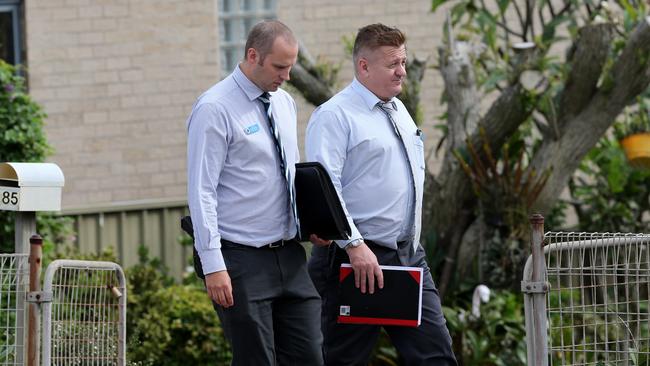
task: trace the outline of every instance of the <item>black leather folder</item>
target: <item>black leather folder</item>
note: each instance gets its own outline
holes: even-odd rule
[[[295,184],[296,200],[301,229],[301,239],[306,241],[312,233],[323,239],[330,240],[344,240],[350,238],[351,230],[337,193],[326,169],[318,162],[305,162],[296,164]]]

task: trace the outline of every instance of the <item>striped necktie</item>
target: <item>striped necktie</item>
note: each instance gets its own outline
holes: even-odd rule
[[[280,134],[273,117],[270,99],[270,93],[265,92],[257,98],[262,102],[265,109],[271,133],[272,134],[276,149],[280,158],[280,168],[284,176],[286,184],[289,199],[293,215],[296,223],[297,235],[300,239],[300,224],[297,211],[295,192],[292,182],[291,176],[291,172],[288,166],[284,148],[281,139]]]

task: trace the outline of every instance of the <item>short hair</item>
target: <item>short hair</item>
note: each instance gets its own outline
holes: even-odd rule
[[[405,44],[406,38],[403,32],[394,27],[390,27],[380,23],[372,24],[360,28],[356,36],[353,49],[353,58],[355,65],[360,52],[365,49],[371,50],[371,51],[383,46],[399,47]]]
[[[244,52],[244,59],[246,59],[248,50],[253,47],[258,53],[260,57],[259,63],[262,64],[265,57],[270,53],[271,53],[273,44],[276,38],[282,37],[290,43],[295,44],[297,41],[290,28],[281,22],[276,20],[263,20],[252,27],[248,34]]]

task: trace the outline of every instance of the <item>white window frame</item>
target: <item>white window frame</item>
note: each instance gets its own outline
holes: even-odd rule
[[[230,74],[239,61],[244,58],[244,51],[247,35],[251,27],[260,21],[266,19],[276,19],[276,8],[277,0],[219,0],[219,39],[220,59],[219,63],[221,72],[224,77]],[[228,33],[226,31],[226,24],[231,27]],[[230,5],[229,9],[225,9],[226,4]],[[230,33],[230,39],[225,38]],[[247,10],[244,5],[248,5]]]

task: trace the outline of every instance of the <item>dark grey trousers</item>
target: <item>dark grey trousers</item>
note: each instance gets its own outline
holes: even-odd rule
[[[425,365],[445,366],[457,364],[452,349],[451,338],[442,311],[439,296],[426,261],[423,249],[420,245],[415,253],[407,248],[402,248],[398,251],[375,245],[368,244],[381,265],[404,265],[424,268],[424,277],[421,324],[418,328],[391,326],[384,327],[400,357],[401,364],[410,366]],[[339,312],[338,289],[340,264],[349,260],[346,252],[334,244],[329,248],[314,248],[309,264],[310,275],[323,300],[322,315],[323,345],[325,364],[329,366],[342,365],[366,365],[380,334],[380,325],[337,324],[337,317]]]
[[[278,248],[253,248],[222,241],[222,251],[232,283],[234,303],[234,307],[226,308],[214,304],[226,336],[232,347],[233,356],[232,365],[323,365],[321,345],[320,316],[321,300],[308,275],[306,267],[306,255],[303,247],[297,241]]]

